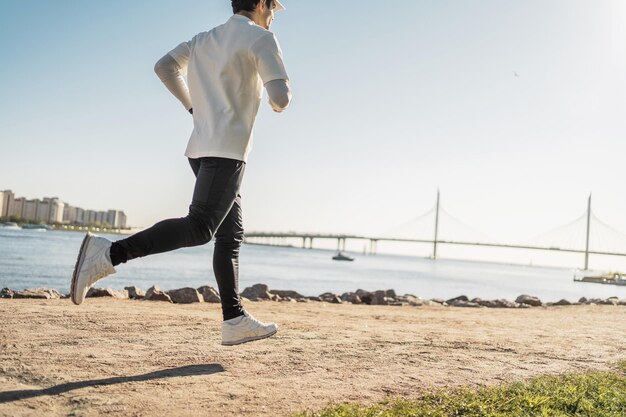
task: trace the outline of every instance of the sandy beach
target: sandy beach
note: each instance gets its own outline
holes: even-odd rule
[[[118,416],[163,415],[196,416],[255,415],[287,415],[296,411],[321,408],[331,402],[369,403],[391,396],[413,396],[428,388],[503,383],[543,374],[608,369],[609,363],[626,358],[624,335],[626,308],[615,306],[590,305],[515,309],[468,309],[436,306],[406,307],[339,305],[323,303],[250,303],[247,308],[262,320],[278,322],[280,329],[275,338],[231,348],[220,346],[219,306],[207,303],[188,305],[109,299],[90,299],[78,308],[66,300],[0,300],[2,335],[0,346],[0,416],[50,416],[54,415],[91,416],[107,414]]]

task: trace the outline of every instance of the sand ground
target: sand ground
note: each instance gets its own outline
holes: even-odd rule
[[[317,303],[251,303],[247,308],[261,320],[278,322],[281,330],[272,339],[229,348],[220,346],[219,306],[208,304],[182,305],[124,300],[89,299],[79,308],[66,301],[0,300],[1,333],[0,346],[0,416],[90,416],[101,415],[126,416],[287,415],[295,411],[321,408],[331,402],[369,403],[390,396],[412,396],[429,387],[502,383],[542,374],[605,369],[613,362],[626,357],[626,308],[609,306],[544,307],[516,310],[336,305]]]

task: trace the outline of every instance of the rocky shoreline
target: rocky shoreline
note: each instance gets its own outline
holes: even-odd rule
[[[554,306],[585,305],[603,305],[626,306],[626,299],[621,299],[617,297],[588,299],[582,296],[576,303],[563,299],[556,302],[543,302],[537,297],[524,294],[517,297],[515,301],[503,299],[485,300],[478,298],[470,299],[464,295],[446,300],[437,298],[431,299],[425,299],[409,294],[399,295],[393,290],[380,290],[371,292],[360,289],[354,292],[347,292],[340,295],[328,292],[315,297],[304,296],[295,291],[281,290],[270,290],[267,285],[257,284],[242,291],[241,296],[243,301],[259,302],[263,301],[301,303],[310,302],[318,302],[340,304],[403,306],[444,306],[474,308],[524,308]],[[120,291],[109,288],[93,288],[87,293],[88,298],[100,297],[165,302],[178,304],[205,303],[220,303],[220,297],[217,290],[208,286],[204,286],[197,288],[183,288],[166,291],[162,291],[156,285],[145,291],[133,286]],[[14,291],[8,288],[0,290],[0,298],[7,299],[62,299],[70,297],[55,289],[37,288]]]

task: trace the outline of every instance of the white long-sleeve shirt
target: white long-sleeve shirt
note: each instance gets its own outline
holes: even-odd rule
[[[191,110],[193,106],[187,84],[185,80],[183,70],[173,57],[168,53],[157,62],[154,68],[155,72],[168,89],[182,104],[186,110]],[[282,112],[289,106],[292,95],[290,87],[287,80],[280,79],[268,82],[265,87],[269,97],[269,102],[275,112]]]
[[[279,112],[288,107],[291,97],[289,79],[284,66],[281,49],[273,33],[257,25],[247,17],[235,14],[224,24],[208,32],[198,34],[191,41],[181,43],[157,63],[155,69],[168,88],[188,110],[193,108],[194,127],[185,154],[188,158],[195,158],[215,156],[246,161],[252,147],[254,126],[260,103],[264,85],[268,91],[272,107]]]

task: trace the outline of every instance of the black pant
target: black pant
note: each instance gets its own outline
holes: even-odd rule
[[[114,266],[124,263],[132,259],[170,251],[181,248],[205,245],[215,236],[215,245],[213,257],[213,267],[221,299],[224,321],[244,315],[238,292],[239,254],[244,235],[242,219],[240,188],[246,164],[242,161],[213,157],[198,158],[188,160],[196,177],[194,192],[188,215],[183,218],[165,220],[128,238],[113,243],[111,250],[111,259]]]

